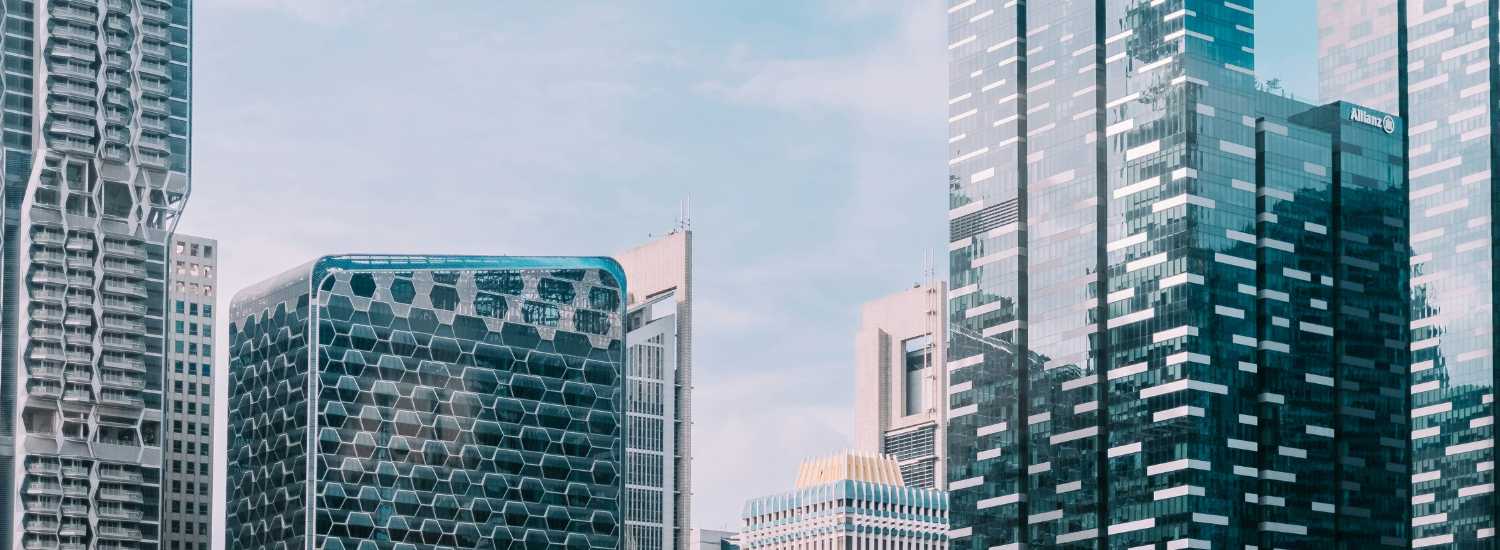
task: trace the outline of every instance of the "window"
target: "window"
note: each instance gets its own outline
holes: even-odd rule
[[[210,304],[203,304],[203,315],[208,317],[212,317],[213,313],[213,306]]]
[[[198,303],[193,303],[189,305],[189,313],[192,315],[198,315]]]
[[[205,397],[209,396],[210,385],[206,384],[201,385],[199,395]]]
[[[205,343],[203,346],[203,356],[212,356],[212,345]]]
[[[179,314],[184,313],[184,308],[185,306],[183,301],[177,300],[175,303],[175,312]],[[179,285],[180,287],[180,282]]]
[[[176,334],[182,334],[186,331],[184,329],[185,325],[184,321],[178,320],[174,323],[175,329]]]
[[[193,336],[197,336],[199,332],[198,328],[199,328],[197,323],[189,323],[189,335]]]
[[[203,250],[203,257],[208,258],[213,258],[214,248],[212,245],[204,245]]]
[[[174,382],[174,393],[183,393],[183,381],[179,380]]]
[[[199,255],[199,244],[190,244],[190,255],[195,257]]]
[[[175,245],[175,253],[179,254],[183,253],[185,249],[185,243],[181,241],[177,241]]]
[[[173,420],[173,433],[183,433],[182,428],[182,421],[178,420]]]
[[[183,353],[185,344],[181,341],[174,341],[174,348],[176,353]]]
[[[184,374],[184,363],[181,361],[174,361],[174,369],[177,374]]]
[[[188,363],[187,373],[191,375],[197,375],[197,363]],[[176,371],[179,375],[183,373],[183,363],[179,360],[176,364]]]
[[[195,343],[188,343],[188,353],[191,355],[195,355],[199,352],[197,351],[198,345]],[[182,342],[178,342],[179,346],[183,343]]]

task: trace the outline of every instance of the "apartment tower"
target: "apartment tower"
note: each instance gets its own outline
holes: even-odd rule
[[[945,464],[945,423],[948,391],[944,358],[947,316],[946,284],[940,282],[916,285],[910,289],[863,304],[860,314],[860,327],[855,338],[855,445],[859,451],[886,454],[899,462],[905,486],[944,489],[947,483]]]
[[[1406,246],[1405,192],[1400,116],[1349,102],[1314,106],[1256,90],[1254,1],[1248,0],[949,0],[949,194],[948,487],[952,504],[950,544],[968,549],[1073,548],[1368,548],[1405,545],[1408,532],[1405,305]]]
[[[625,489],[623,500],[626,550],[653,550],[689,547],[691,535],[690,513],[691,507],[692,275],[692,233],[684,226],[660,238],[617,255],[628,281],[626,342],[630,360],[627,376],[626,450]]]
[[[4,192],[0,194],[0,407],[0,549],[159,549],[162,539],[165,319],[167,243],[189,193],[192,4],[189,0],[11,0],[0,6],[3,113],[0,129]]]
[[[1494,548],[1500,503],[1495,495],[1494,402],[1497,290],[1495,205],[1500,203],[1493,177],[1500,143],[1495,131],[1500,119],[1500,69],[1497,65],[1497,5],[1496,1],[1320,0],[1318,10],[1321,94],[1344,98],[1398,114],[1407,121],[1409,189],[1410,264],[1410,350],[1413,547]]]

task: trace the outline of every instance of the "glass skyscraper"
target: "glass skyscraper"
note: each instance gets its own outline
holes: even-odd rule
[[[237,293],[231,307],[226,542],[229,549],[504,548],[552,547],[614,549],[619,547],[622,444],[624,274],[615,261],[599,258],[543,258],[447,256],[333,256],[320,259]]]
[[[188,0],[4,0],[0,5],[3,115],[0,119],[0,151],[3,155],[3,236],[0,240],[0,549],[155,550],[162,542],[164,301],[165,247],[189,193],[192,3]]]
[[[1321,90],[1324,95],[1344,97],[1397,113],[1407,120],[1411,246],[1410,311],[1413,547],[1494,548],[1499,506],[1495,496],[1494,407],[1497,279],[1494,274],[1496,244],[1495,204],[1500,204],[1495,179],[1500,74],[1497,70],[1497,5],[1495,1],[1441,2],[1410,0],[1319,0]]]
[[[1391,113],[1343,102],[1316,107],[1255,90],[1254,5],[1250,0],[949,0],[950,213],[948,471],[953,546],[978,550],[1060,546],[1112,548],[1256,548],[1404,546],[1409,535],[1405,292],[1407,240],[1402,120]]]

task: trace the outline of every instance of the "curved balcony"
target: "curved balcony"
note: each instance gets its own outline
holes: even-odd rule
[[[40,516],[30,516],[24,522],[24,530],[30,533],[38,533],[55,534],[59,531],[60,525],[60,521],[56,518]]]
[[[71,315],[68,315],[64,321],[64,324],[70,327],[75,327],[88,328],[93,326],[92,316],[85,314],[75,314]]]
[[[25,488],[24,492],[29,495],[62,495],[62,487],[60,483],[53,481],[44,481],[32,479],[28,479],[25,484]]]
[[[78,369],[67,369],[64,374],[65,379],[67,382],[85,384],[91,383],[93,379],[93,375],[91,371]]]
[[[58,475],[61,471],[61,464],[54,459],[48,459],[40,457],[35,457],[27,465],[26,469],[27,473],[37,475]]]
[[[68,277],[68,284],[75,286],[88,287],[92,287],[94,282],[93,276],[84,274],[70,273]]]
[[[79,270],[92,270],[94,266],[94,261],[91,257],[73,255],[67,257],[67,267]]]
[[[103,287],[104,292],[122,295],[141,297],[147,297],[147,292],[144,285],[138,283],[108,279],[105,279]]]
[[[142,35],[159,39],[165,41],[169,41],[169,33],[166,26],[158,24],[148,24],[150,23],[141,25],[139,29]]]
[[[119,505],[104,506],[100,508],[97,515],[101,518],[127,520],[140,520],[143,516],[142,512]]]
[[[104,480],[125,482],[132,483],[141,483],[144,479],[143,475],[138,471],[122,468],[101,468],[100,473],[100,478]]]
[[[63,523],[58,535],[65,536],[82,536],[86,535],[88,528],[87,523],[72,521]],[[61,550],[86,550],[86,544],[65,542],[61,545]]]
[[[55,231],[47,231],[37,231],[32,234],[32,240],[34,243],[52,246],[62,246],[66,241],[66,237],[63,233]]]
[[[81,498],[86,498],[89,494],[90,488],[87,483],[68,483],[63,485],[63,494],[68,497]]]
[[[95,12],[65,5],[61,5],[54,3],[49,10],[50,17],[92,25],[97,23],[98,16]]]
[[[136,278],[143,278],[146,274],[146,268],[142,265],[127,262],[107,261],[104,264],[104,271],[108,274],[118,275]]]
[[[139,340],[123,338],[111,338],[107,337],[103,339],[103,343],[106,348],[138,352],[145,352],[145,346],[143,342]]]
[[[105,250],[112,254],[128,258],[145,259],[146,255],[144,247],[140,244],[109,240],[105,242]]]
[[[83,504],[71,503],[66,503],[61,506],[62,512],[65,516],[87,516],[89,511],[88,506]]]
[[[160,59],[164,61],[170,59],[170,53],[167,45],[159,42],[151,41],[143,41],[140,46],[140,50],[143,54]]]
[[[29,538],[24,541],[22,546],[24,550],[59,550],[59,542],[54,538],[40,539],[42,538]]]
[[[56,24],[51,27],[50,32],[52,36],[56,37],[84,42],[93,43],[97,41],[98,35],[96,31],[90,28],[85,28],[64,23],[66,24]]]
[[[105,5],[109,13],[130,14],[130,4],[124,0],[108,0]]]
[[[35,398],[43,398],[58,399],[62,398],[64,392],[60,386],[54,385],[50,385],[32,384],[27,391],[29,396]]]
[[[114,391],[106,390],[101,393],[99,402],[103,404],[134,408],[144,407],[144,401],[141,397],[120,391]]]
[[[140,126],[145,129],[163,132],[168,132],[166,117],[144,116],[140,118]],[[162,85],[161,93],[166,93],[166,86]]]
[[[89,141],[57,136],[51,136],[47,141],[50,148],[54,150],[73,153],[83,155],[92,155],[95,151],[94,145]]]
[[[49,49],[50,54],[58,58],[70,59],[93,63],[96,56],[96,50],[75,45],[68,43],[57,42],[50,44]]]
[[[62,472],[65,477],[76,478],[89,478],[89,469],[88,467],[76,464],[70,464],[62,467]]]
[[[52,119],[48,124],[49,131],[58,134],[80,137],[86,140],[91,140],[95,135],[95,129],[94,125],[77,122],[67,119],[62,119]]]
[[[125,540],[133,540],[141,538],[142,533],[139,529],[109,524],[101,524],[97,530],[100,537]]]
[[[140,163],[143,165],[161,169],[166,169],[168,166],[168,161],[169,155],[149,150],[142,150],[140,156]]]
[[[64,316],[63,312],[61,308],[36,308],[32,310],[31,315],[32,319],[40,321],[52,323],[61,322]]]
[[[66,354],[60,348],[46,347],[34,347],[28,355],[29,359],[36,361],[45,361],[62,362],[66,360]]]
[[[156,5],[142,3],[140,12],[146,18],[158,20],[164,23],[169,22],[170,15],[167,9]]]
[[[69,389],[64,391],[63,392],[62,399],[65,401],[81,403],[93,403],[93,396],[88,390],[82,389]]]
[[[60,304],[65,297],[65,293],[55,287],[37,287],[37,289],[31,292],[31,297],[33,301],[44,302],[51,304]]]
[[[134,390],[143,390],[146,385],[144,379],[137,377],[103,375],[100,380],[101,384],[106,387],[120,388]]]
[[[97,78],[97,71],[89,65],[67,62],[51,63],[50,70],[55,74],[85,79],[92,80]]]

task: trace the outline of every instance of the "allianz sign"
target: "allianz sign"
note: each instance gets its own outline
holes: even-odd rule
[[[1351,109],[1350,120],[1358,122],[1382,129],[1385,133],[1390,134],[1395,132],[1395,120],[1393,116],[1387,115],[1380,117],[1370,113],[1362,109],[1356,107]]]

